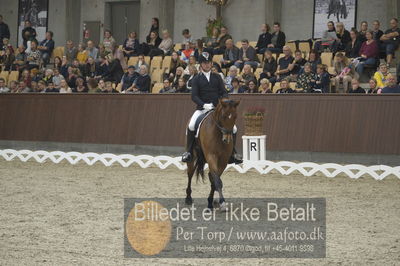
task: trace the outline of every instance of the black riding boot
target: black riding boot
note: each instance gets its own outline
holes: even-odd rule
[[[239,164],[243,162],[242,157],[238,154],[237,154],[235,146],[236,146],[236,134],[233,134],[233,151],[228,163],[230,164],[232,163]]]
[[[193,148],[195,140],[195,136],[196,132],[191,130],[187,129],[187,136],[186,151],[182,156],[182,162],[186,162],[186,163],[191,161],[192,160],[192,156]]]

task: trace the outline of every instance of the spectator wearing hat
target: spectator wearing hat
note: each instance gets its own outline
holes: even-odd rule
[[[128,70],[123,76],[121,80],[121,82],[122,86],[121,91],[124,91],[132,87],[139,75],[135,70],[135,66],[131,65],[128,68]]]

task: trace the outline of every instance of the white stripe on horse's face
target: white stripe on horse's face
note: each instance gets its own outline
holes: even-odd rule
[[[228,118],[231,119],[232,118],[232,114],[229,114]]]

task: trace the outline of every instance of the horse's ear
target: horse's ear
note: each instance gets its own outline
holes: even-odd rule
[[[234,106],[237,107],[240,103],[241,100],[237,100],[236,102],[235,100]]]

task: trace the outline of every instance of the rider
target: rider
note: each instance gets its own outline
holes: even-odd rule
[[[199,55],[199,62],[201,66],[201,72],[192,79],[192,101],[198,105],[190,120],[187,131],[187,151],[183,154],[182,159],[183,162],[190,162],[192,159],[192,152],[195,140],[195,124],[198,117],[203,114],[213,109],[217,106],[219,98],[227,98],[228,96],[227,91],[224,86],[224,82],[219,75],[211,71],[212,65],[212,60],[210,55],[208,52],[204,52]],[[234,147],[233,152],[228,163],[233,163],[237,164],[242,163],[242,158],[236,153],[235,146],[237,129],[235,124],[233,131],[233,143]]]

